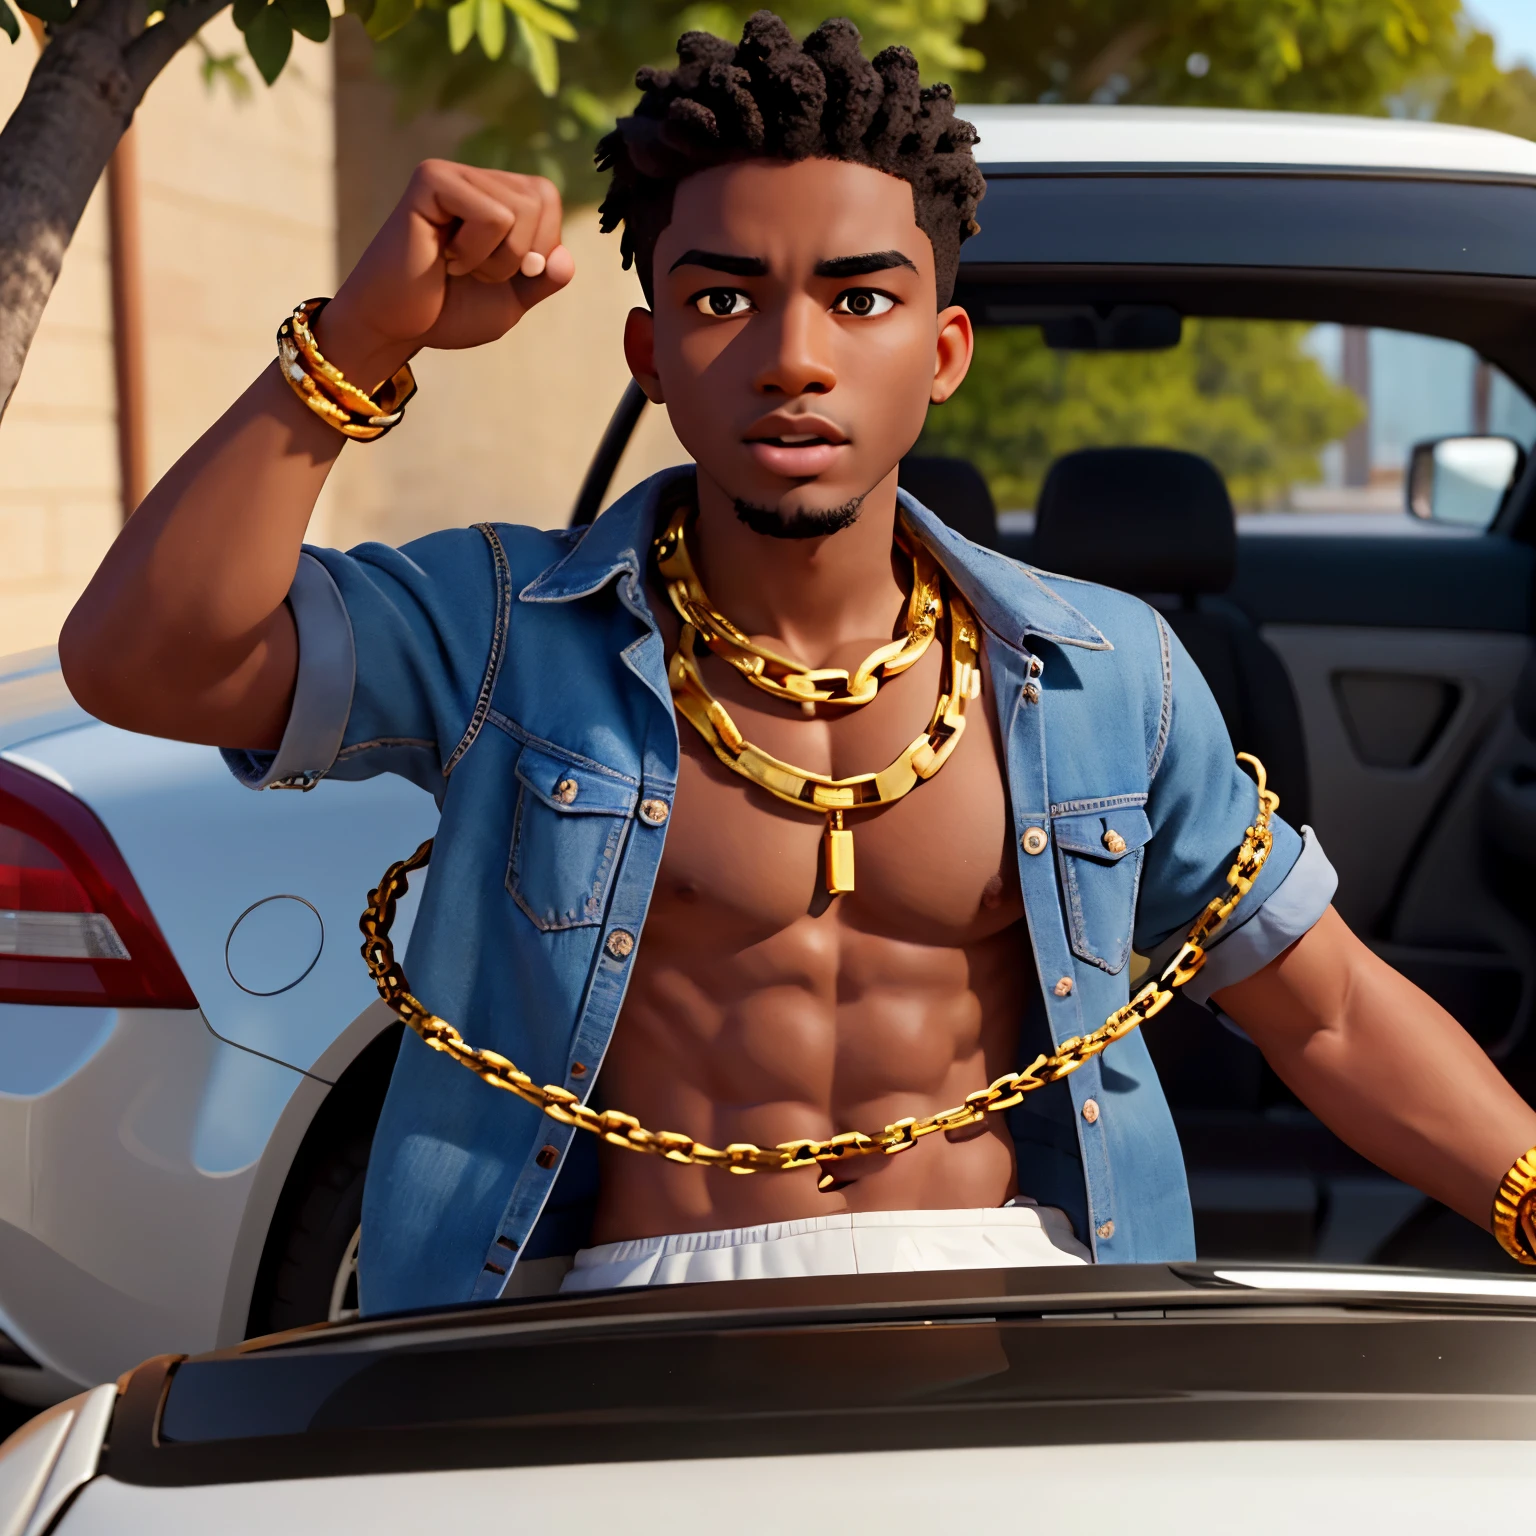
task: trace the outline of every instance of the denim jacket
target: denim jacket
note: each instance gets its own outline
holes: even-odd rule
[[[431,790],[442,806],[439,834],[405,963],[414,992],[474,1042],[508,1057],[537,1080],[592,1095],[642,937],[678,779],[679,735],[644,577],[659,491],[675,469],[637,486],[587,528],[554,533],[501,523],[434,533],[401,548],[306,549],[290,597],[300,636],[299,678],[288,727],[277,753],[226,752],[232,770],[253,788],[397,772]],[[1131,954],[1177,938],[1218,891],[1257,805],[1209,689],[1155,610],[1122,592],[1039,572],[964,540],[903,491],[908,518],[981,620],[990,688],[1006,751],[1008,798],[1029,938],[1017,957],[1034,971],[1033,1001],[1021,1023],[1020,1063],[1096,1026],[1127,999]],[[501,1296],[517,1262],[581,1247],[596,1181],[595,1140],[484,1084],[407,1032],[374,1142],[365,1195],[360,1271],[363,1309],[375,1312]],[[1009,1112],[1021,1192],[1065,1210],[1099,1262],[1163,1261],[1194,1256],[1192,1219],[1178,1138],[1140,1032]],[[1332,895],[1333,875],[1315,841],[1276,819],[1273,855],[1189,994],[1198,998],[1255,972],[1315,922]]]

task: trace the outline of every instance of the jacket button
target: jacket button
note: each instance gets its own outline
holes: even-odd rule
[[[1038,703],[1041,696],[1041,690],[1035,682],[1031,681],[1025,684],[1022,690],[1024,701],[1030,704]]]
[[[1025,831],[1022,838],[1022,845],[1025,852],[1031,855],[1038,855],[1044,851],[1048,843],[1048,835],[1043,828],[1032,826]]]
[[[1113,1237],[1115,1229],[1115,1222],[1111,1219],[1104,1222],[1096,1227],[1096,1235],[1103,1240],[1107,1240]]]
[[[588,1070],[587,1064],[578,1061],[571,1064],[570,1071],[570,1076],[577,1078],[581,1078],[585,1076]]]
[[[1120,854],[1124,852],[1127,846],[1123,837],[1111,828],[1105,832],[1102,839],[1104,847],[1112,854]]]
[[[571,778],[561,779],[555,790],[555,798],[563,804],[569,805],[577,798],[579,787],[577,781]]]
[[[1073,989],[1073,979],[1069,976],[1062,976],[1055,984],[1053,988],[1054,995],[1060,998],[1064,998],[1070,995]]]
[[[642,802],[640,808],[641,819],[653,826],[661,826],[667,822],[669,815],[669,807],[666,801],[659,799],[647,799]]]
[[[559,1159],[559,1151],[553,1144],[545,1144],[537,1153],[535,1161],[539,1167],[546,1170],[554,1167]]]
[[[618,960],[626,959],[633,951],[635,946],[634,936],[626,930],[616,929],[609,935],[605,947],[610,956]]]
[[[1043,673],[1043,662],[1037,657],[1031,657],[1028,664],[1028,672],[1030,677],[1037,678]]]
[[[1090,1098],[1084,1101],[1081,1111],[1082,1116],[1087,1123],[1092,1124],[1096,1123],[1100,1115],[1100,1107],[1095,1099]]]

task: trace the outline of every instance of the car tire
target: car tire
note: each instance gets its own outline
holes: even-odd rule
[[[401,1037],[395,1028],[372,1042],[332,1089],[305,1135],[276,1208],[254,1288],[246,1336],[252,1337],[356,1314],[356,1256],[365,1178],[373,1137]]]

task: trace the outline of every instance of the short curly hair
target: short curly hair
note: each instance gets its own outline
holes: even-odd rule
[[[979,137],[971,124],[956,117],[949,85],[920,86],[917,61],[906,47],[887,47],[872,60],[864,58],[858,29],[847,19],[827,20],[799,45],[780,17],[762,9],[747,19],[739,46],[707,32],[692,31],[679,38],[677,69],[643,68],[635,78],[642,95],[633,116],[622,118],[597,147],[597,169],[612,173],[611,185],[599,211],[603,233],[623,225],[621,249],[626,270],[633,262],[648,300],[653,300],[653,254],[658,239],[671,220],[674,189],[687,175],[734,160],[826,158],[869,166],[906,181],[912,188],[915,220],[933,245],[939,307],[952,298],[962,241],[979,230],[974,215],[986,185],[970,149]]]

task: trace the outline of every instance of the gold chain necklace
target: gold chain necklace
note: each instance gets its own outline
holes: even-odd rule
[[[1019,1103],[1023,1096],[1067,1076],[1162,1010],[1205,963],[1207,947],[1257,879],[1272,848],[1271,818],[1279,797],[1267,788],[1263,764],[1244,752],[1237,759],[1252,766],[1257,780],[1258,809],[1226,875],[1228,890],[1212,899],[1156,982],[1151,981],[1088,1035],[1069,1038],[1050,1056],[1042,1054],[1020,1072],[1006,1074],[966,1096],[963,1103],[927,1116],[898,1119],[874,1135],[852,1130],[823,1140],[801,1138],[766,1148],[746,1142],[715,1149],[684,1133],[647,1130],[635,1117],[616,1110],[597,1111],[564,1086],[538,1083],[501,1054],[470,1045],[454,1025],[434,1014],[412,993],[389,938],[399,899],[407,892],[410,874],[429,863],[432,839],[386,870],[360,918],[365,963],[382,999],[426,1044],[477,1075],[490,1086],[512,1093],[558,1122],[595,1134],[611,1145],[664,1158],[680,1164],[718,1168],[740,1175],[828,1166],[870,1155],[903,1153],[923,1137],[976,1124]],[[817,1188],[832,1188],[837,1176],[826,1171]]]
[[[942,610],[939,566],[920,541],[899,530],[896,542],[913,560],[913,582],[907,610],[904,637],[875,649],[851,675],[843,669],[812,669],[792,658],[755,643],[711,605],[695,570],[687,544],[687,528],[694,512],[691,502],[685,499],[674,509],[665,530],[653,542],[654,555],[670,601],[683,623],[692,627],[711,650],[755,686],[783,700],[801,705],[809,714],[816,705],[858,707],[873,700],[882,678],[890,679],[918,662],[933,640]]]
[[[724,765],[787,803],[828,817],[823,843],[825,888],[833,896],[853,892],[855,885],[853,834],[843,823],[844,812],[895,803],[937,772],[954,750],[964,730],[966,703],[980,696],[979,633],[975,616],[952,589],[947,596],[948,643],[945,671],[929,726],[882,771],[837,780],[786,763],[746,740],[728,712],[703,681],[695,651],[695,639],[701,632],[674,596],[684,623],[667,672],[676,710],[698,731]],[[914,655],[902,662],[902,670],[923,653],[946,612],[946,599],[940,595],[937,567],[932,565],[933,579],[925,588],[921,607],[927,631]],[[683,526],[686,510],[674,516],[666,531],[654,542],[659,567],[664,556],[676,571],[680,551],[685,551]],[[917,643],[911,630],[907,640],[873,653],[854,676],[856,682],[885,650],[903,651]],[[920,567],[914,558],[915,584],[909,615],[916,609]],[[800,673],[808,678],[845,677],[845,672]],[[707,609],[707,599],[693,577],[699,600]],[[808,699],[776,686],[774,691]],[[669,592],[683,585],[669,580]],[[688,599],[688,612],[698,606]],[[869,698],[876,686],[871,676]]]

